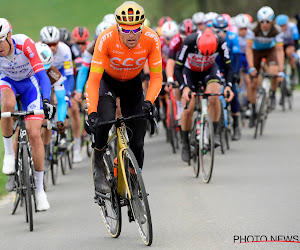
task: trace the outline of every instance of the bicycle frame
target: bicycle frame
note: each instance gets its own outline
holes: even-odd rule
[[[122,198],[126,198],[126,192],[127,190],[128,197],[131,201],[131,193],[130,193],[127,179],[125,170],[125,166],[122,158],[124,150],[128,149],[126,129],[125,125],[123,121],[121,121],[120,126],[116,126],[116,131],[108,138],[107,145],[112,142],[116,137],[117,139],[117,174],[118,172],[117,181],[117,191],[118,195]]]

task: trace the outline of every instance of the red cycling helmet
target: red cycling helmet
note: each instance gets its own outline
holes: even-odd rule
[[[89,36],[89,31],[84,27],[78,26],[74,28],[72,32],[72,37],[75,42],[86,42],[88,40]]]
[[[218,40],[217,36],[213,33],[211,29],[205,29],[203,33],[198,35],[197,42],[197,46],[200,53],[205,56],[209,56],[213,55],[216,51],[218,46]]]
[[[187,36],[191,34],[196,32],[197,31],[197,27],[195,23],[189,18],[190,19],[185,19],[180,23],[179,28],[180,34]]]
[[[172,21],[173,19],[171,17],[167,16],[164,16],[160,18],[158,22],[158,27],[161,27],[164,23],[168,21]]]

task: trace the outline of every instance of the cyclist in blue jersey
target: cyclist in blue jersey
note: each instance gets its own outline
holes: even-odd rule
[[[249,66],[248,68],[248,63],[246,57],[247,37],[247,33],[249,36],[249,31],[250,21],[247,15],[243,14],[238,14],[234,19],[234,23],[238,30],[238,37],[240,49],[240,76],[242,76],[245,81],[245,85],[248,86],[250,83],[250,77],[248,72]],[[251,113],[251,112],[248,106],[246,113],[246,116],[250,117],[249,113]]]
[[[276,22],[281,28],[284,35],[284,49],[286,57],[287,57],[292,69],[292,76],[291,78],[293,79],[295,74],[296,64],[298,57],[296,53],[296,52],[299,48],[299,33],[297,25],[291,22],[288,22],[289,19],[287,15],[281,14],[276,17]]]
[[[247,99],[252,105],[252,115],[250,118],[249,126],[250,128],[254,126],[256,118],[256,100],[258,84],[258,73],[260,69],[262,59],[265,58],[268,66],[268,73],[274,75],[278,75],[278,77],[272,79],[271,94],[271,109],[275,109],[276,102],[275,97],[275,93],[278,86],[279,82],[283,80],[284,74],[284,61],[283,38],[283,34],[279,26],[274,23],[274,11],[269,6],[265,6],[258,10],[257,16],[258,22],[253,23],[247,39],[246,57],[249,65],[249,69],[248,71],[253,78],[247,89]]]
[[[71,125],[74,138],[74,156],[73,161],[74,163],[81,162],[82,158],[80,154],[81,144],[81,134],[80,136],[81,122],[80,113],[78,104],[71,96],[75,88],[74,73],[73,68],[72,55],[69,46],[64,43],[59,41],[60,37],[59,31],[56,27],[52,26],[45,26],[40,32],[41,41],[49,46],[53,52],[54,58],[52,65],[60,71],[60,72],[65,78],[64,84],[67,98],[70,98],[71,103],[71,107],[70,108],[72,121]]]
[[[234,83],[240,83],[239,82],[240,57],[240,50],[238,38],[237,34],[234,33],[228,30],[228,23],[226,19],[222,15],[218,15],[214,20],[213,18],[213,23],[214,31],[221,37],[226,41],[229,50],[234,76]],[[234,132],[232,138],[234,140],[239,140],[241,137],[241,131],[239,125],[239,115],[240,107],[237,90],[235,84],[233,84],[231,88],[234,94],[234,96],[231,102],[231,108],[233,120],[233,128]],[[216,60],[221,72],[224,72],[224,65],[219,55]]]

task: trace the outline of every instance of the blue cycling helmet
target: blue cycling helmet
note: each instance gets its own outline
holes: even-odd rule
[[[219,29],[224,29],[228,27],[228,23],[226,19],[221,15],[219,15],[214,19],[213,20],[213,24],[214,28]]]
[[[278,25],[282,26],[286,24],[287,24],[288,20],[289,19],[287,15],[283,14],[279,15],[278,15],[275,20]]]

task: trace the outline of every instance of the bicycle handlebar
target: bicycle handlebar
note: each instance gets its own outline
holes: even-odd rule
[[[207,98],[211,96],[224,96],[225,98],[229,98],[230,96],[230,92],[228,91],[227,91],[225,96],[225,94],[220,92],[216,93],[202,92],[193,93],[194,96],[201,96],[205,98]],[[186,104],[185,109],[188,109],[189,105],[189,101],[190,102],[189,100]],[[189,93],[189,98],[191,98],[192,92],[191,90]]]
[[[175,82],[163,82],[162,86],[172,86],[172,88],[180,88],[180,86],[179,86],[177,81],[173,81]]]
[[[98,122],[96,126],[99,127],[101,126],[112,125],[118,122],[123,122],[131,120],[145,118],[146,116],[146,114],[137,114],[139,115],[134,115],[127,117],[121,117],[111,121],[103,122]]]
[[[31,115],[43,115],[44,113],[44,111],[42,110],[35,110],[31,111],[23,111],[7,112],[1,112],[0,115],[0,119],[2,118],[6,118],[22,116]]]

